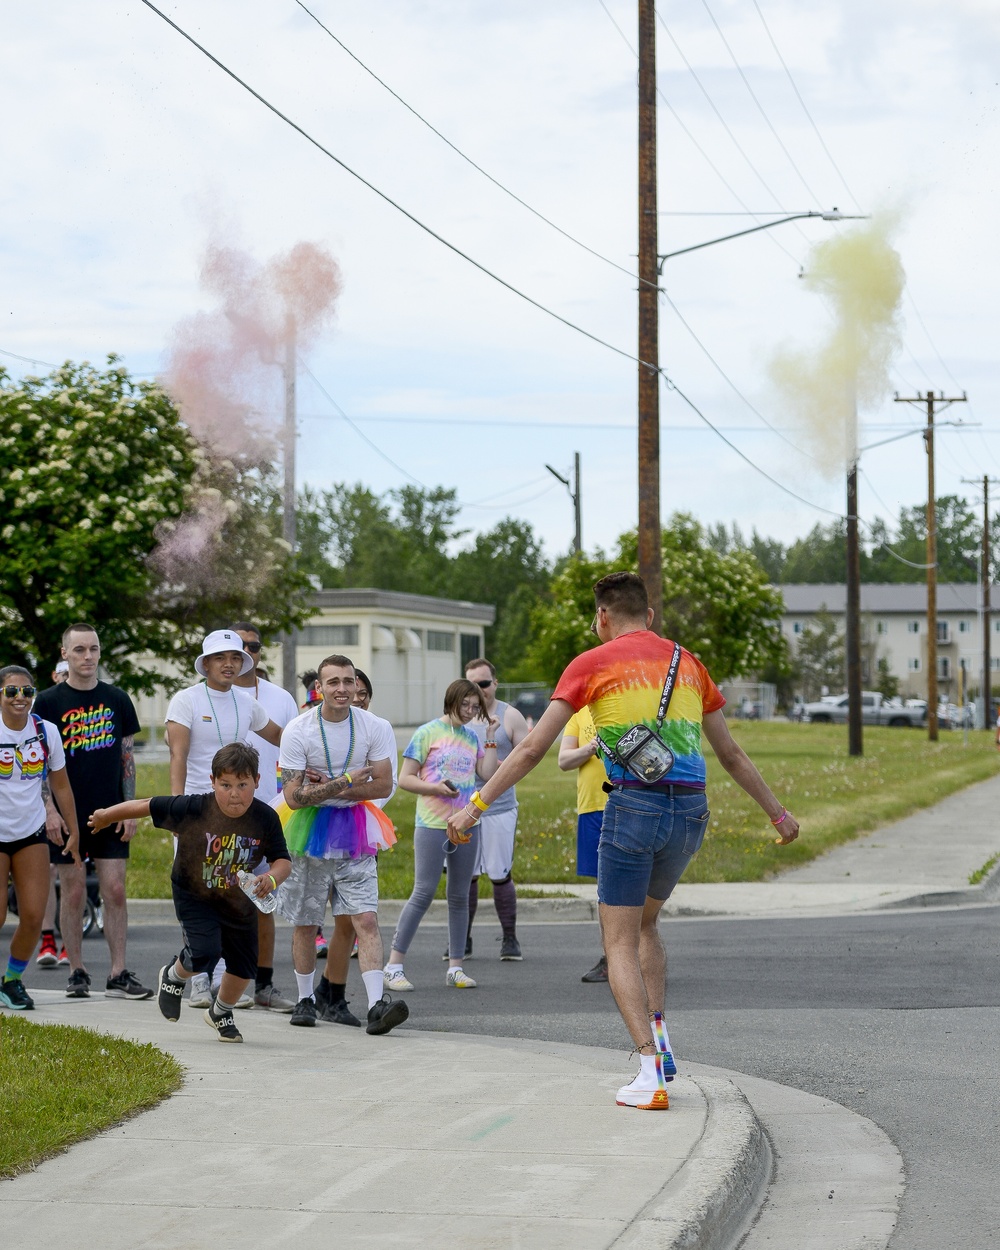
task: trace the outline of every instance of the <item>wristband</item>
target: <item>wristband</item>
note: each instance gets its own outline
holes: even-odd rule
[[[351,777],[349,773],[346,772],[341,775],[346,778],[348,784],[348,788],[350,788],[354,785]]]
[[[494,741],[484,741],[484,749],[494,748],[495,750],[497,747],[497,743]]]
[[[276,880],[273,874],[268,874],[270,879],[272,882],[272,886],[275,891],[278,888]]]
[[[781,814],[777,819],[771,820],[772,825],[776,827],[783,823],[788,815],[787,809],[783,807]]]
[[[489,810],[490,805],[481,799],[479,791],[477,790],[471,795],[470,804],[475,806],[479,811],[484,813]]]

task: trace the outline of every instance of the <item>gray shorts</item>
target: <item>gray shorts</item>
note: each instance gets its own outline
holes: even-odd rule
[[[292,871],[278,891],[280,914],[294,925],[319,926],[324,922],[327,899],[333,887],[333,915],[355,915],[378,910],[377,858],[369,854],[355,859],[325,859],[292,855]]]

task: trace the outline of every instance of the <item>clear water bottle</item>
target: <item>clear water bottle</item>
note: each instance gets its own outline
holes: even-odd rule
[[[241,869],[236,872],[236,876],[239,886],[261,912],[271,913],[276,909],[278,900],[276,890],[271,890],[262,897],[255,895],[256,876]]]

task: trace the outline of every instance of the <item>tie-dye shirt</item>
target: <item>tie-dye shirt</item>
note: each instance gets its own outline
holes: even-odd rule
[[[567,666],[551,698],[568,702],[577,711],[589,705],[600,738],[612,749],[628,728],[641,723],[655,731],[659,705],[675,643],[646,630],[629,633],[581,654]],[[701,746],[701,723],[704,715],[721,709],[726,701],[699,660],[682,648],[674,689],[660,735],[675,755],[675,763],[664,781],[703,789],[707,773]],[[610,781],[639,782],[601,752]]]
[[[420,780],[431,782],[450,781],[458,787],[458,792],[452,797],[433,795],[417,795],[416,824],[433,828],[446,829],[449,818],[467,805],[476,788],[476,764],[484,758],[485,753],[475,733],[465,726],[454,726],[444,718],[425,723],[415,731],[403,754],[418,763]]]

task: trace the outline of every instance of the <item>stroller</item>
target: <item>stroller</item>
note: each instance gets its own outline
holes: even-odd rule
[[[83,936],[94,935],[103,932],[103,919],[102,906],[97,875],[93,863],[86,861],[86,894],[83,917]],[[13,881],[8,880],[8,912],[18,915],[17,899]],[[57,877],[55,885],[56,895],[56,907],[55,922],[56,930],[60,931],[59,918],[61,896],[60,883]]]

